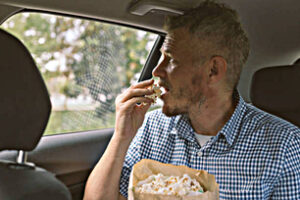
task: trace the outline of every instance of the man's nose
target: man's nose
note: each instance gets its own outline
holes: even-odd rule
[[[152,75],[158,77],[164,77],[165,75],[165,67],[166,63],[165,65],[165,60],[162,60],[153,70]]]

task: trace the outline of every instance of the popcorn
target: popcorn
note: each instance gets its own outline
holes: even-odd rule
[[[145,97],[150,98],[154,100],[154,103],[156,103],[156,99],[160,97],[162,93],[162,91],[161,91],[159,86],[157,84],[153,84],[151,88],[152,89],[154,90],[154,93],[150,95],[145,95]],[[142,105],[146,105],[147,104],[143,102]]]
[[[137,192],[145,193],[158,194],[170,195],[181,196],[191,196],[198,195],[203,193],[203,189],[199,183],[196,179],[192,179],[188,174],[184,174],[183,176],[164,176],[163,174],[159,173],[156,175],[152,175],[150,176],[146,179],[138,182],[135,188],[136,193]]]

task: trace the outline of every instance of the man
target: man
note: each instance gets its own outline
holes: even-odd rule
[[[238,93],[236,89],[242,67],[246,61],[249,51],[248,40],[238,20],[236,12],[226,6],[209,1],[205,1],[196,8],[186,12],[183,16],[169,17],[166,23],[166,29],[168,33],[162,48],[163,60],[153,71],[153,75],[160,78],[159,85],[167,90],[161,97],[164,103],[162,110],[150,112],[143,121],[152,100],[144,96],[154,93],[148,87],[153,84],[153,80],[145,81],[132,86],[116,99],[116,121],[115,132],[106,151],[90,176],[86,188],[85,199],[126,199],[130,172],[134,164],[144,158],[148,158],[162,162],[188,166],[197,169],[203,169],[214,175],[220,187],[220,199],[300,199],[300,130],[288,122],[264,112],[246,103]],[[143,101],[148,105],[136,104]]]

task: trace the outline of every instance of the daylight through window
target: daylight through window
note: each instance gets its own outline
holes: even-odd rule
[[[36,13],[18,13],[0,26],[20,39],[30,51],[46,83],[51,98],[52,106],[52,111],[48,125],[45,134],[53,134],[107,128],[114,126],[115,112],[115,107],[114,102],[117,95],[125,88],[129,87],[130,84],[137,79],[156,38],[155,34],[124,27],[102,23],[90,20],[72,18],[46,14]]]

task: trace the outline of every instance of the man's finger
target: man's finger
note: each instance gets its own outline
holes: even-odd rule
[[[151,89],[129,89],[124,95],[122,98],[121,102],[125,102],[132,98],[138,97],[142,97],[146,95],[150,95],[154,93],[155,92]]]
[[[154,82],[154,80],[152,79],[148,79],[150,80],[146,80],[138,83],[132,86],[132,88],[144,88],[148,86],[151,86]]]
[[[136,97],[134,98],[133,98],[129,100],[125,103],[124,102],[124,106],[129,108],[129,107],[133,108],[133,107],[138,105],[135,104],[142,104],[140,105],[144,104],[142,103],[149,104],[153,103],[153,99],[152,99],[145,97]]]

